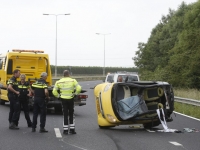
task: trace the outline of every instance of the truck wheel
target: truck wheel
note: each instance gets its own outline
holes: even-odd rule
[[[154,127],[159,125],[161,123],[159,122],[152,122],[154,123],[151,122],[149,123],[147,123],[143,124],[144,128],[146,129],[150,129]]]
[[[5,101],[1,100],[0,101],[0,105],[5,105]]]
[[[62,112],[62,107],[60,106],[54,106],[55,113],[56,112]]]

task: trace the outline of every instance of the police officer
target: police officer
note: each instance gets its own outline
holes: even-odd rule
[[[18,126],[18,121],[20,113],[20,105],[18,97],[20,93],[18,89],[18,85],[17,78],[19,78],[20,74],[20,70],[16,69],[13,72],[13,77],[10,78],[7,83],[8,87],[7,86],[8,94],[8,98],[10,102],[10,106],[9,119],[8,119],[10,124],[9,129],[19,129]]]
[[[20,76],[20,80],[18,84],[18,88],[20,93],[19,98],[18,96],[20,103],[20,107],[23,107],[23,109],[26,121],[27,121],[28,127],[32,127],[32,123],[30,119],[29,112],[29,105],[28,107],[29,101],[29,96],[31,95],[31,91],[29,83],[25,81],[26,79],[26,78],[25,74],[21,74]]]
[[[53,91],[53,95],[58,98],[60,97],[61,101],[62,101],[62,105],[64,117],[63,124],[63,130],[64,128],[63,134],[68,134],[68,128],[69,130],[70,128],[69,133],[74,134],[76,134],[75,129],[75,118],[73,118],[74,112],[74,97],[81,92],[81,87],[76,80],[71,78],[68,70],[64,70],[63,74],[64,76],[65,77],[56,82]],[[69,123],[68,120],[68,115],[69,117]],[[59,94],[58,92],[59,90]]]
[[[37,122],[37,118],[40,110],[40,131],[38,132],[42,133],[49,132],[45,129],[46,119],[46,99],[49,99],[49,96],[47,84],[46,85],[47,74],[46,72],[42,72],[41,74],[41,78],[34,83],[32,84],[32,88],[34,92],[34,97],[33,114],[33,119],[32,128],[32,132],[35,132],[36,130]]]

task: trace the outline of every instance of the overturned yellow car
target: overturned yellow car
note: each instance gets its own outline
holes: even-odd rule
[[[97,121],[100,128],[105,128],[114,127],[120,125],[143,124],[145,128],[149,128],[157,126],[161,123],[158,116],[157,111],[159,109],[163,109],[165,115],[160,118],[164,119],[168,122],[172,121],[171,115],[174,109],[174,95],[172,86],[168,82],[154,81],[136,81],[134,82],[126,82],[108,83],[104,83],[97,85],[94,89],[95,102],[96,102]]]

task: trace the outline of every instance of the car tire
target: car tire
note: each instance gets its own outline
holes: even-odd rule
[[[55,113],[56,112],[62,112],[62,106],[54,106]]]
[[[5,105],[5,101],[1,100],[0,101],[0,105]]]
[[[159,122],[152,122],[154,123],[151,122],[149,123],[147,123],[143,124],[143,125],[145,129],[149,129],[159,125],[161,123]]]

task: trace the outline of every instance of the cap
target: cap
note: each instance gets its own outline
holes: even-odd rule
[[[42,72],[41,75],[41,77],[46,77],[47,75],[47,73],[46,72]]]

